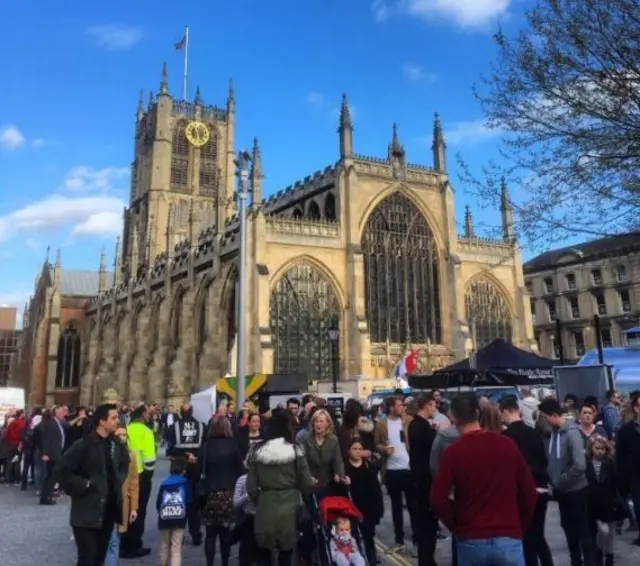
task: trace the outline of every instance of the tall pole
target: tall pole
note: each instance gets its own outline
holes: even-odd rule
[[[246,206],[249,184],[249,174],[248,167],[251,157],[248,152],[240,151],[235,162],[237,167],[238,187],[237,195],[238,199],[239,228],[240,232],[239,243],[239,278],[238,315],[237,366],[236,380],[237,384],[236,403],[237,410],[241,411],[245,401],[246,357],[246,298],[247,276],[246,215]]]
[[[184,48],[183,74],[183,100],[187,100],[187,96],[188,92],[187,90],[188,84],[187,85],[188,69],[188,61],[189,39],[189,27],[185,25],[185,32],[184,39],[185,43]]]

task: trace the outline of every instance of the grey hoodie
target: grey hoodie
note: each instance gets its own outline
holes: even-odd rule
[[[460,436],[458,429],[454,426],[450,426],[443,429],[439,429],[433,443],[430,456],[430,466],[433,477],[437,474],[442,456],[446,448],[455,442]]]
[[[548,471],[551,485],[557,492],[573,492],[587,487],[588,483],[586,477],[586,458],[584,444],[577,424],[567,420],[560,429],[553,429],[548,444]]]

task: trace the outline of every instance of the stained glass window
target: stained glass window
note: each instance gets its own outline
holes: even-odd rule
[[[478,350],[486,346],[496,339],[503,339],[510,342],[512,338],[512,317],[506,301],[503,295],[492,282],[486,279],[477,279],[470,284],[465,295],[466,316],[470,331],[475,342],[475,349]]]
[[[56,376],[55,384],[56,388],[70,388],[79,386],[80,374],[80,367],[81,341],[78,333],[73,324],[69,324],[64,330],[59,339],[57,363]]]
[[[189,147],[186,135],[187,121],[181,120],[174,125],[172,137],[171,177],[170,181],[171,185],[171,190],[181,192],[188,192]]]

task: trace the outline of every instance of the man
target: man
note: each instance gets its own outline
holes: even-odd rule
[[[433,511],[452,532],[455,538],[459,566],[487,566],[498,564],[513,566],[524,566],[522,538],[533,516],[537,498],[535,483],[524,459],[515,445],[510,439],[496,433],[483,431],[479,424],[480,405],[475,393],[463,393],[453,399],[450,408],[456,426],[460,432],[460,438],[449,447],[443,454],[439,470],[433,482],[430,500]],[[453,491],[455,502],[449,498]]]
[[[66,432],[67,424],[65,420],[65,411],[66,407],[62,406],[54,407],[52,419],[42,421],[42,454],[41,458],[44,463],[44,475],[42,488],[40,496],[40,505],[53,505],[56,503],[52,497],[54,487],[56,482],[53,479],[53,471],[57,463],[62,456],[66,443]]]
[[[539,406],[540,413],[552,428],[548,450],[548,471],[552,488],[558,505],[562,526],[567,542],[572,566],[594,566],[596,561],[596,549],[592,534],[590,532],[588,518],[588,483],[586,475],[586,461],[584,443],[580,433],[579,425],[565,416],[565,410],[556,399],[549,398],[542,401]]]
[[[435,553],[438,529],[438,521],[428,505],[432,479],[430,464],[430,455],[436,432],[430,422],[437,412],[436,402],[432,394],[428,393],[417,397],[416,402],[416,413],[408,428],[410,468],[416,496],[414,511],[419,534],[417,538],[418,566],[435,566]]]
[[[602,425],[606,432],[609,440],[614,440],[617,434],[621,424],[621,417],[620,412],[621,398],[617,391],[613,390],[608,391],[606,396],[608,403],[604,408],[602,414]]]
[[[197,456],[204,441],[204,427],[198,420],[193,417],[193,409],[191,404],[185,403],[181,409],[181,417],[174,422],[169,444],[171,448],[167,450],[167,455],[172,458],[180,457],[185,459],[188,463],[186,476],[192,493],[196,493],[200,475]],[[199,547],[202,543],[200,510],[195,500],[188,507],[188,525],[193,545]]]
[[[539,402],[528,388],[521,388],[522,399],[519,403],[520,413],[522,418],[521,419],[524,424],[532,428],[535,428],[538,415],[538,408]]]
[[[405,414],[404,397],[394,395],[385,398],[386,418],[379,422],[374,434],[374,448],[383,458],[382,474],[390,497],[395,538],[395,545],[390,548],[390,553],[401,552],[405,549],[404,542],[404,525],[402,496],[404,496],[412,527],[414,541],[417,541],[419,533],[416,527],[414,510],[415,496],[411,479],[409,454],[408,449],[409,442],[408,427],[412,419]]]
[[[544,441],[541,435],[526,423],[520,413],[520,408],[518,400],[514,395],[502,398],[499,404],[502,420],[507,427],[503,434],[513,440],[527,463],[537,487],[537,491],[539,495],[532,522],[526,531],[523,542],[524,554],[526,566],[538,566],[538,558],[541,566],[553,566],[553,561],[550,549],[545,538],[545,524],[548,502],[548,491],[549,479],[547,469],[548,461]]]
[[[640,391],[633,391],[630,396],[630,407],[633,418],[621,427],[617,436],[616,446],[618,477],[622,494],[629,495],[635,509],[636,524],[640,526],[640,402]],[[635,546],[640,546],[640,536],[634,542]]]
[[[102,405],[97,407],[94,416],[95,431],[74,443],[62,457],[55,468],[54,479],[71,498],[70,523],[72,527],[78,555],[77,566],[103,566],[109,542],[115,525],[122,520],[122,486],[126,479],[129,465],[129,457],[125,446],[114,439],[113,434],[118,426],[118,413],[115,405]]]
[[[138,514],[135,520],[121,538],[120,557],[125,559],[134,558],[140,558],[150,554],[151,549],[143,546],[142,538],[144,534],[147,506],[151,494],[153,473],[155,469],[156,457],[156,448],[154,432],[147,426],[148,412],[144,404],[131,411],[131,423],[127,426],[128,444],[129,449],[135,456],[139,480],[139,503]]]

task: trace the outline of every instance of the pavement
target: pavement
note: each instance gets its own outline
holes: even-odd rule
[[[63,496],[56,506],[46,507],[39,506],[34,490],[22,492],[17,487],[0,485],[0,555],[2,564],[16,563],[25,566],[34,566],[44,564],[48,566],[70,566],[75,563],[76,551],[69,522],[69,499]],[[401,555],[387,555],[387,550],[393,543],[393,529],[387,500],[387,512],[377,531],[377,543],[383,566],[417,566],[417,561],[409,551]],[[546,532],[556,566],[569,566],[569,561],[564,536],[559,524],[559,518],[556,505],[552,504],[549,508]],[[156,551],[158,536],[155,510],[150,503],[144,544],[155,551],[145,559],[120,561],[122,566],[157,566]],[[616,566],[640,565],[640,548],[630,544],[636,534],[624,532],[616,541]],[[189,541],[184,545],[183,566],[204,566],[204,547],[193,547]],[[450,538],[438,543],[436,561],[440,566],[450,564]],[[155,487],[168,472],[168,461],[160,458],[157,466]],[[407,515],[405,519],[405,530],[409,541],[411,532]],[[236,546],[232,554],[232,564],[236,563]],[[155,491],[150,501],[155,501]]]

